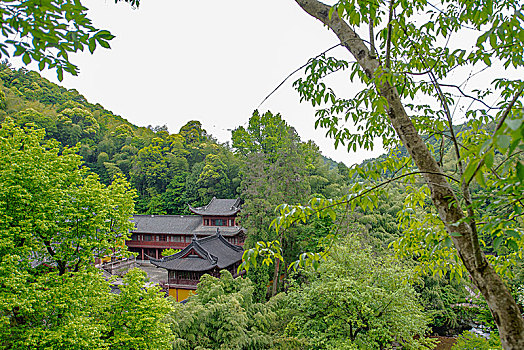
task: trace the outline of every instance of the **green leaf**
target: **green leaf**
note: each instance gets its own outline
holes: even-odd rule
[[[63,68],[59,66],[58,68],[57,66],[57,77],[59,81],[62,81],[63,79]]]
[[[486,153],[484,157],[484,160],[487,167],[490,168],[493,166],[494,160],[494,156],[493,152],[489,151],[491,152]]]
[[[99,30],[101,31],[97,32],[95,36],[99,38],[101,38],[107,40],[112,40],[115,36],[111,34],[108,30]]]
[[[516,241],[512,240],[508,240],[507,243],[508,241],[508,247],[514,251],[518,251],[519,247]]]
[[[520,181],[524,181],[524,164],[520,161],[518,161],[516,165],[516,167],[517,175]]]
[[[90,52],[93,53],[95,51],[96,47],[96,43],[94,39],[92,37],[88,42],[88,47]]]
[[[29,64],[31,61],[31,59],[28,53],[27,52],[22,56],[22,60],[25,64]]]
[[[455,237],[462,237],[462,235],[460,233],[456,232],[450,232],[449,235]],[[458,226],[458,224],[456,225],[456,223],[454,224],[453,225]]]
[[[522,119],[507,119],[505,122],[510,129],[514,131],[516,131],[521,125],[523,121]]]
[[[110,46],[108,42],[100,39],[98,41],[100,45],[101,46],[105,48],[110,49]]]
[[[479,160],[472,160],[467,166],[465,171],[464,172],[464,178],[466,181],[470,181],[476,169],[479,162]]]
[[[486,187],[486,184],[482,170],[479,170],[475,175],[475,179],[476,179],[478,184],[482,187]]]
[[[498,250],[500,245],[504,238],[501,236],[496,237],[493,241],[493,248],[496,250]]]
[[[520,232],[517,231],[512,229],[508,229],[507,231],[506,229],[506,233],[510,236],[516,239],[520,240],[521,236]]]
[[[496,137],[496,145],[502,150],[506,150],[509,146],[511,141],[511,137],[508,135],[500,135]]]

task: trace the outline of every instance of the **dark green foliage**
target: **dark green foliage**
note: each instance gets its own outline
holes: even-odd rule
[[[432,319],[430,324],[433,333],[446,336],[453,335],[470,328],[473,320],[478,311],[478,306],[474,304],[470,303],[472,296],[466,288],[465,284],[455,280],[450,280],[448,275],[442,278],[435,276],[424,276],[419,284],[415,284],[415,288],[420,294],[420,298],[425,310]]]

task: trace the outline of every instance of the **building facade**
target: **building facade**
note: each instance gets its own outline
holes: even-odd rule
[[[136,227],[131,232],[131,239],[126,242],[129,251],[137,253],[137,259],[146,260],[151,257],[157,259],[162,258],[162,251],[166,249],[183,249],[190,245],[194,238],[199,239],[216,235],[217,229],[220,231],[220,235],[228,242],[234,245],[243,246],[245,237],[244,229],[237,224],[237,215],[240,210],[240,199],[221,199],[213,198],[206,206],[196,208],[189,206],[190,211],[196,215],[133,215],[133,221]]]
[[[191,243],[179,252],[173,255],[164,257],[160,259],[150,258],[151,263],[160,268],[167,270],[167,284],[169,294],[179,302],[184,300],[194,292],[202,275],[207,274],[218,278],[220,270],[226,269],[235,277],[238,268],[242,261],[243,247],[231,243],[222,235],[219,228],[214,235],[203,238],[192,237]]]

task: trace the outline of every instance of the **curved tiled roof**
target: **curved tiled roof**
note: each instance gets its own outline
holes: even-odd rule
[[[183,234],[191,233],[198,228],[198,227],[202,222],[202,218],[198,216],[172,215],[134,215],[132,220],[135,224],[135,228],[131,232],[138,233],[185,233]]]
[[[241,201],[240,198],[234,199],[218,199],[214,197],[206,206],[200,207],[195,208],[191,206],[188,207],[192,212],[199,215],[214,216],[231,216],[236,214],[240,209],[240,205]]]
[[[190,235],[195,234],[201,236],[215,235],[217,227],[215,226],[206,226],[202,225],[202,217],[194,215],[134,215],[131,221],[135,223],[135,228],[131,231],[132,233],[173,234],[179,234]],[[220,229],[222,235],[227,237],[236,235],[243,230],[241,227],[235,226],[221,226]]]
[[[151,263],[155,266],[169,270],[182,271],[207,271],[215,268],[224,269],[242,260],[243,248],[229,243],[218,230],[215,235],[199,239],[195,239],[186,247],[178,253],[159,259],[150,258]],[[198,257],[192,256],[187,256],[193,249],[198,255]]]

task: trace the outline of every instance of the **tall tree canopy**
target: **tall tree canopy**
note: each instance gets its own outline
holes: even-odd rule
[[[415,291],[406,281],[411,273],[410,269],[391,257],[374,254],[352,235],[337,243],[327,261],[319,267],[318,271],[309,271],[298,278],[305,279],[305,283],[292,285],[284,301],[291,320],[287,330],[292,336],[306,340],[307,349],[384,349],[394,341],[401,343],[405,348],[422,349],[430,349],[434,347],[424,337],[428,320],[423,312]]]

